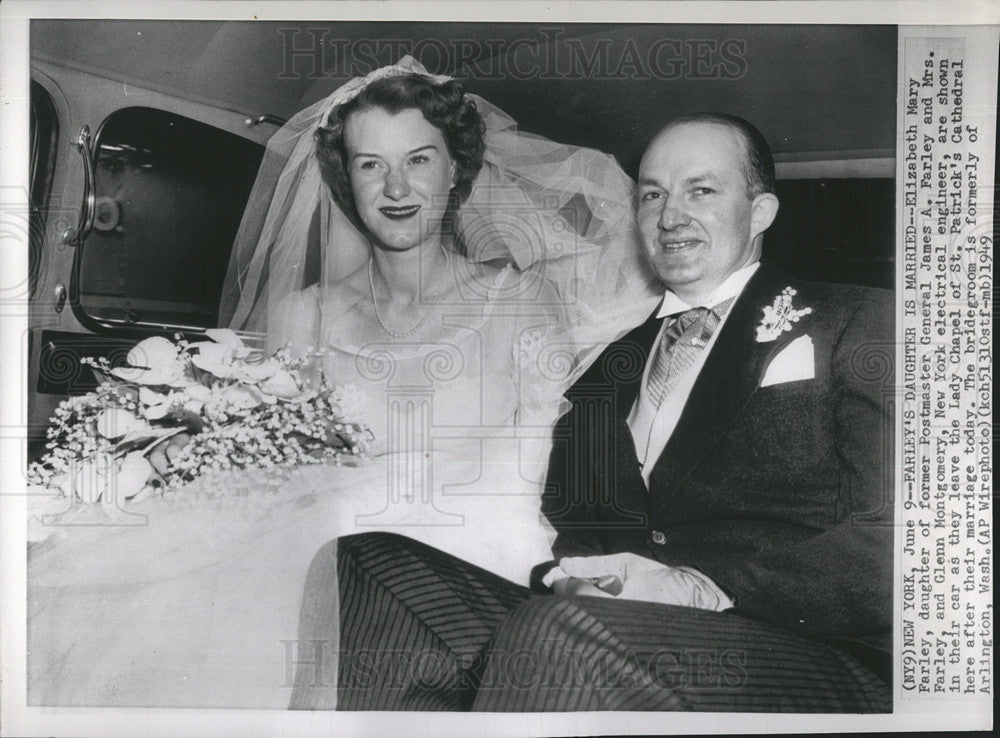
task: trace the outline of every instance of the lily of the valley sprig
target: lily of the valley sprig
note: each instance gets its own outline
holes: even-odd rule
[[[811,307],[804,307],[798,310],[792,307],[792,298],[798,293],[789,285],[776,297],[772,305],[763,308],[763,317],[756,329],[756,342],[773,342],[785,332],[792,330],[793,324],[798,322],[800,318],[813,312]]]

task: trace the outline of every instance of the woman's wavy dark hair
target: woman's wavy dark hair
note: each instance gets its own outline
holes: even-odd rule
[[[464,87],[457,81],[438,83],[423,75],[414,73],[401,76],[383,78],[370,83],[358,96],[336,109],[315,133],[316,151],[322,178],[330,188],[334,200],[349,219],[363,232],[367,231],[358,214],[347,168],[347,154],[344,142],[344,126],[349,114],[366,109],[380,108],[392,115],[408,109],[419,109],[427,121],[441,130],[449,153],[457,166],[456,181],[449,194],[449,203],[445,218],[449,222],[459,204],[469,196],[473,182],[482,166],[485,126],[474,102],[464,96]]]

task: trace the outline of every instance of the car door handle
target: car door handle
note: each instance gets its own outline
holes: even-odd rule
[[[63,283],[58,283],[55,287],[53,292],[54,302],[55,300],[54,308],[56,313],[61,313],[65,304],[67,296],[67,289]]]
[[[269,114],[263,114],[255,117],[251,116],[247,117],[244,121],[245,127],[252,128],[262,123],[269,123],[279,127],[285,124],[288,120],[277,116]]]
[[[66,229],[62,235],[62,242],[67,245],[74,245],[81,244],[88,236],[93,226],[96,209],[93,158],[91,146],[91,133],[88,125],[83,125],[75,145],[83,158],[85,174],[84,189],[78,226]]]

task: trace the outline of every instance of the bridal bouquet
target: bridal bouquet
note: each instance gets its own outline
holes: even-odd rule
[[[48,432],[47,454],[29,467],[29,481],[88,503],[131,500],[180,487],[209,473],[332,461],[337,463],[363,456],[371,437],[350,388],[311,387],[302,368],[309,357],[293,359],[285,349],[270,356],[247,346],[234,331],[209,329],[206,341],[191,342],[153,337],[140,342],[127,354],[127,366],[112,367],[107,360],[86,360],[102,382],[94,392],[64,401],[57,409]]]

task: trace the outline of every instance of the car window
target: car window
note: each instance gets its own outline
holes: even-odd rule
[[[890,178],[821,178],[777,180],[776,189],[780,204],[777,217],[764,236],[764,256],[785,271],[804,279],[875,286],[890,289],[894,287],[895,217],[895,181]]]
[[[226,131],[165,111],[142,106],[117,110],[100,126],[95,145],[95,183],[96,207],[93,228],[82,246],[77,272],[80,307],[87,317],[106,323],[212,327],[216,324],[218,304],[232,244],[265,147]]]

